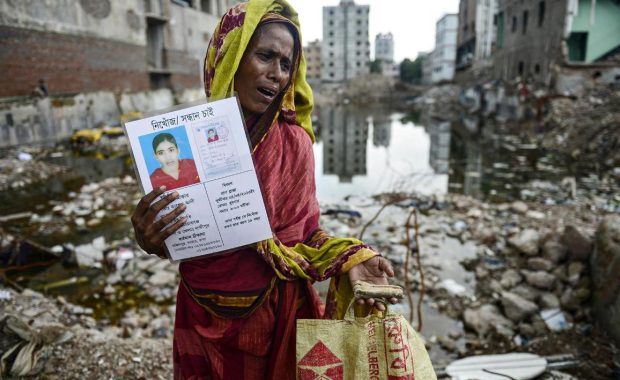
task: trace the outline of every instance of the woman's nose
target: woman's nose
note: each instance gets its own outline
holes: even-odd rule
[[[272,79],[277,82],[281,82],[284,77],[285,74],[281,67],[281,65],[279,61],[275,61],[270,67],[269,74],[270,79]]]

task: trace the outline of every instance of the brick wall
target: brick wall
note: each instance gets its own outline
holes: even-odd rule
[[[51,94],[86,92],[105,90],[112,91],[144,91],[149,89],[149,79],[146,63],[146,47],[98,38],[36,31],[10,27],[0,26],[0,80],[0,97],[29,95],[40,78],[44,78]]]
[[[200,73],[202,69],[202,62],[190,56],[184,52],[170,49],[166,49],[166,55],[168,67],[171,72],[170,84],[174,92],[180,92],[185,89],[192,88],[202,88],[203,86]]]

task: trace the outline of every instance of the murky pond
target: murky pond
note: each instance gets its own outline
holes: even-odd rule
[[[323,202],[337,202],[350,195],[372,195],[383,192],[398,191],[411,191],[423,194],[461,193],[489,201],[508,201],[517,199],[538,200],[553,204],[564,202],[563,195],[571,195],[580,188],[590,188],[598,181],[599,165],[595,162],[572,163],[569,157],[547,151],[516,136],[506,134],[497,127],[489,125],[473,130],[466,120],[450,121],[434,118],[425,113],[407,115],[391,112],[385,109],[360,109],[341,107],[317,109],[316,129],[317,143],[314,147],[316,165],[317,195]],[[544,190],[544,196],[538,197],[537,190]]]
[[[317,197],[324,202],[337,202],[350,195],[372,195],[384,192],[401,191],[415,191],[425,194],[446,193],[448,180],[447,175],[435,171],[430,160],[432,138],[423,126],[402,120],[404,115],[380,110],[371,111],[347,108],[323,108],[317,110],[318,118],[316,129],[317,143],[314,147],[316,167]]]

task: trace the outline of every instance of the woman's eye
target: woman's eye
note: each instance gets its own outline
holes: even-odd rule
[[[269,56],[267,54],[263,53],[258,53],[258,57],[262,60],[264,61],[268,61],[269,60]]]

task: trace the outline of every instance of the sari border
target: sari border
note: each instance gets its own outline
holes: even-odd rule
[[[181,275],[181,282],[194,301],[208,312],[213,315],[220,318],[243,318],[248,316],[261,306],[271,293],[276,284],[277,276],[273,276],[267,288],[257,290],[259,293],[254,296],[249,295],[249,292],[221,292],[203,289],[199,290],[200,294],[193,290]],[[246,294],[242,296],[231,295],[231,293]]]

